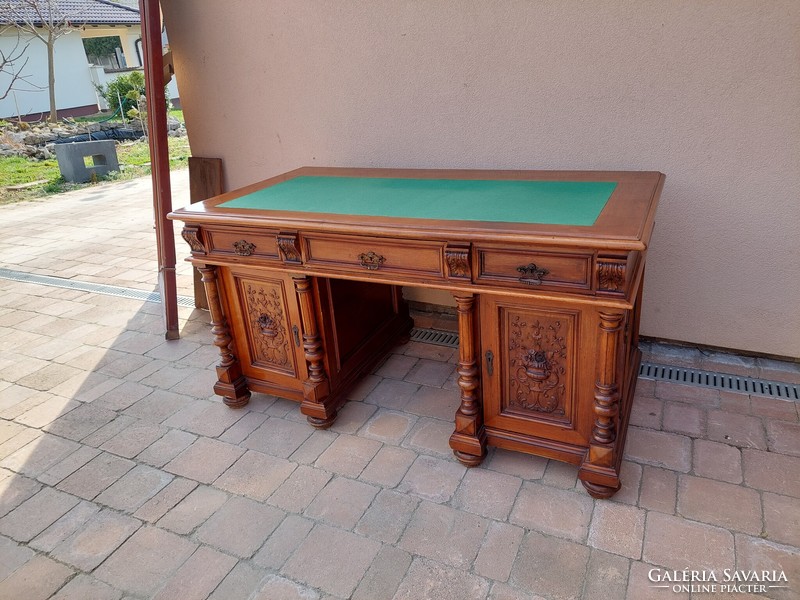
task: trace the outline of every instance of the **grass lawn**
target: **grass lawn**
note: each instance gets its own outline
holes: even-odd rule
[[[150,156],[148,143],[142,141],[124,142],[117,145],[117,156],[122,169],[95,183],[81,184],[67,183],[62,179],[56,158],[40,161],[19,157],[0,157],[0,205],[38,198],[91,185],[101,185],[105,182],[132,179],[150,174]],[[190,153],[188,138],[184,137],[168,138],[170,170],[187,167]],[[18,190],[8,190],[6,186],[13,186],[30,183],[37,184]],[[169,114],[183,121],[182,111],[171,110]],[[87,117],[75,120],[81,122],[92,120],[97,121],[104,117]]]

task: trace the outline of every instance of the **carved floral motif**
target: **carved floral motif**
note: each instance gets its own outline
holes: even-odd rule
[[[233,242],[234,251],[237,255],[246,256],[252,255],[256,248],[255,244],[249,242],[243,239]]]
[[[469,260],[469,247],[453,247],[447,246],[444,253],[448,272],[448,276],[452,278],[465,278],[469,279],[471,275]]]
[[[253,342],[254,361],[265,363],[285,369],[291,369],[290,345],[287,330],[282,299],[278,286],[271,286],[263,283],[256,285],[249,282],[245,282],[246,305]]]
[[[626,266],[625,262],[609,261],[598,261],[597,265],[598,273],[598,286],[600,290],[619,292],[624,291],[626,274]]]
[[[510,406],[532,411],[562,416],[565,414],[566,370],[565,365],[567,354],[566,332],[560,320],[553,319],[543,322],[539,319],[533,320],[517,313],[511,317],[509,324],[509,374]]]

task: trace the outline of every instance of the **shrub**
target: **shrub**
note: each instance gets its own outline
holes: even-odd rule
[[[119,108],[119,101],[122,100],[122,112],[127,115],[132,109],[137,109],[138,98],[145,94],[145,79],[142,71],[132,71],[129,73],[121,75],[104,86],[100,86],[100,91],[106,100],[109,106],[116,110]],[[165,94],[168,103],[168,94],[165,86]]]
[[[145,88],[145,81],[143,73],[138,71],[133,71],[129,73],[121,75],[104,86],[100,90],[109,106],[119,110],[119,103],[121,98],[122,104],[122,112],[125,113],[136,106],[136,102],[128,97],[130,91],[136,93],[136,97],[144,94]]]

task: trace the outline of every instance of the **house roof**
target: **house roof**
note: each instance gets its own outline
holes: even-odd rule
[[[52,3],[54,11],[53,18],[59,21],[65,19],[75,26],[88,25],[113,25],[140,24],[140,10],[108,0],[60,0]],[[50,3],[44,0],[10,0],[1,7],[5,9],[0,16],[0,22],[26,22],[40,24],[48,17],[48,7]],[[35,10],[38,5],[39,11]]]

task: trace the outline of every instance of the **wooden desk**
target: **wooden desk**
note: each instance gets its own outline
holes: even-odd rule
[[[450,444],[462,464],[479,465],[489,444],[578,464],[580,480],[593,497],[610,497],[619,487],[619,471],[640,357],[637,343],[645,258],[664,175],[654,172],[444,171],[303,168],[174,212],[169,217],[185,221],[183,236],[192,249],[190,261],[200,269],[209,300],[214,341],[222,353],[215,390],[233,408],[248,403],[251,389],[297,399],[312,426],[330,427],[349,385],[383,356],[411,325],[398,286],[417,286],[448,289],[456,299],[460,340],[458,373],[461,399]]]

